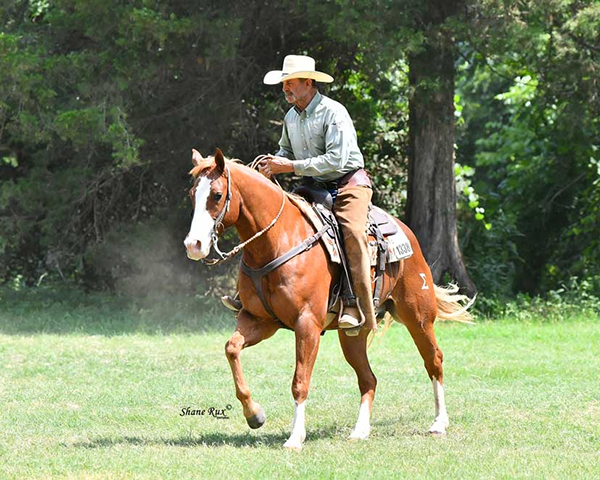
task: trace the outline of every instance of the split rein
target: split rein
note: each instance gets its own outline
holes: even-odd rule
[[[282,203],[278,213],[268,226],[261,230],[245,241],[239,244],[227,253],[222,252],[219,248],[218,243],[219,237],[217,232],[220,227],[224,227],[222,221],[229,210],[231,198],[231,191],[230,170],[226,165],[225,169],[227,177],[227,192],[225,204],[223,208],[215,220],[215,223],[210,234],[213,247],[219,258],[201,260],[207,265],[212,266],[218,264],[231,258],[241,251],[244,247],[264,234],[274,226],[280,217],[284,209],[286,194],[275,178],[274,181],[280,188],[282,193]],[[255,169],[267,155],[259,155],[249,164],[249,168]]]

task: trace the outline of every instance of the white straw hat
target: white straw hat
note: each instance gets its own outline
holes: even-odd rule
[[[315,60],[309,56],[299,55],[289,55],[284,58],[282,70],[276,70],[268,72],[265,76],[263,82],[269,85],[275,85],[286,80],[297,78],[308,78],[320,82],[328,83],[333,82],[333,77],[325,73],[321,72],[315,70]]]

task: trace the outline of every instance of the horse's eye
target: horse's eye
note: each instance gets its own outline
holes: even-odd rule
[[[213,195],[213,199],[217,202],[221,200],[223,196],[224,195],[220,192],[218,192]]]

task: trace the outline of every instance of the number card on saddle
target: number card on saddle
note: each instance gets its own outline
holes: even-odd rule
[[[353,296],[351,289],[350,274],[345,257],[343,246],[343,239],[336,219],[332,211],[333,205],[332,195],[328,190],[312,186],[302,186],[295,189],[292,194],[288,194],[291,201],[299,207],[318,232],[325,224],[332,227],[321,238],[332,262],[342,265],[344,273],[341,278],[341,285],[337,285],[333,290],[330,300],[330,308],[337,303],[338,297],[349,298]],[[374,269],[375,288],[373,298],[375,309],[379,307],[383,276],[387,264],[399,261],[410,257],[413,253],[410,242],[393,218],[383,210],[370,204],[367,230],[369,235],[369,249],[371,265]]]

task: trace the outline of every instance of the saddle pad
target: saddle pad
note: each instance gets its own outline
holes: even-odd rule
[[[303,198],[297,195],[286,192],[289,200],[301,210],[305,217],[318,232],[323,227],[323,223],[316,213],[314,211],[311,205]],[[333,237],[329,233],[322,236],[320,240],[326,249],[331,261],[340,265],[341,263],[340,253]]]
[[[398,228],[398,230],[395,234],[385,237],[385,244],[386,242],[388,252],[387,256],[386,263],[393,263],[410,257],[413,255],[413,251],[410,242],[402,229]],[[369,243],[370,261],[372,266],[375,266],[377,262],[377,242],[374,240],[370,240]]]
[[[413,252],[410,242],[401,228],[398,228],[396,233],[385,238],[388,251],[387,264],[411,257]],[[303,198],[293,194],[287,193],[289,200],[298,207],[307,219],[314,227],[317,231],[324,225],[309,203]],[[328,234],[321,236],[321,240],[327,251],[332,262],[341,264],[340,255],[335,240]],[[369,241],[370,261],[372,266],[375,266],[377,262],[377,245],[375,241]],[[381,211],[388,216],[389,222],[395,224],[395,220],[387,212]]]

